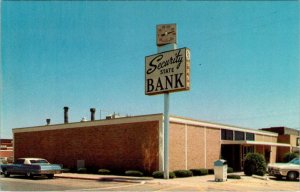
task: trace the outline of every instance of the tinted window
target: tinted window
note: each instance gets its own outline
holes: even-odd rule
[[[233,131],[231,130],[222,129],[221,132],[221,139],[224,140],[233,140]]]
[[[37,159],[39,160],[30,160],[31,164],[38,163],[49,163],[47,161],[42,159]]]
[[[24,161],[26,160],[22,159],[17,159],[15,163],[16,164],[24,164]]]
[[[300,159],[296,158],[292,160],[288,163],[291,163],[299,165],[300,163],[299,164],[299,160]]]
[[[245,140],[245,136],[244,132],[239,131],[235,131],[235,140]]]
[[[255,139],[254,133],[246,133],[246,140],[254,141]]]

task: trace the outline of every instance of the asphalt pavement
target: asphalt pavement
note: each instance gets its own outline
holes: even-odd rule
[[[295,181],[277,180],[274,178],[267,179],[262,177],[252,177],[244,176],[243,173],[233,173],[241,175],[241,179],[229,179],[224,182],[216,182],[213,175],[198,176],[183,178],[178,178],[166,180],[167,179],[155,179],[151,177],[132,177],[112,175],[81,174],[71,173],[64,173],[55,175],[54,179],[49,179],[46,177],[37,177],[30,179],[24,176],[12,176],[7,178],[3,176],[0,177],[0,191],[78,191],[145,191],[271,191],[300,191],[299,181]]]
[[[245,176],[243,172],[235,173],[233,174],[237,175],[241,175],[241,179],[229,179],[224,182],[215,182],[215,175],[196,176],[192,177],[169,179],[157,179],[150,177],[133,177],[110,175],[81,174],[71,173],[64,173],[55,175],[55,177],[61,178],[76,179],[81,179],[103,181],[123,182],[140,184],[145,186],[154,185],[169,186],[172,188],[164,190],[178,191],[191,188],[192,190],[209,191],[249,191],[300,191],[299,181],[295,181],[277,180],[274,178],[265,176],[265,177],[256,176],[248,177],[250,176]]]

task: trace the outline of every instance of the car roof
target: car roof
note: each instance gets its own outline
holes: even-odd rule
[[[17,159],[22,159],[27,160],[25,159],[30,160],[44,160],[46,159],[38,158],[19,158]]]

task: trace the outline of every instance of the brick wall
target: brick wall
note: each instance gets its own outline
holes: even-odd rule
[[[184,124],[170,123],[169,138],[169,169],[170,171],[182,169],[186,169],[185,162],[185,126]]]
[[[290,144],[294,147],[298,146],[297,145],[297,138],[299,138],[299,136],[294,135],[290,135]]]
[[[290,136],[292,135],[279,135],[278,137],[278,141],[279,143],[283,143],[290,144]]]
[[[292,135],[279,135],[278,138],[278,143],[284,143],[289,144],[293,147],[296,147],[297,142],[296,142],[297,140],[296,139],[300,136]],[[277,161],[279,162],[283,162],[284,159],[283,158],[286,153],[291,152],[291,148],[289,147],[277,147]]]
[[[0,157],[13,157],[13,151],[11,150],[0,150]]]
[[[159,121],[153,121],[149,122],[144,122],[110,125],[105,125],[90,127],[73,128],[52,130],[14,133],[15,145],[15,158],[24,157],[39,157],[47,159],[51,162],[62,164],[68,168],[74,168],[77,164],[77,160],[85,160],[86,167],[91,167],[104,168],[112,170],[125,170],[132,169],[141,170],[145,172],[151,172],[158,170],[159,156],[158,158],[159,138]]]
[[[283,162],[284,160],[284,155],[289,152],[290,152],[290,148],[288,147],[282,147],[278,146],[277,149],[277,157],[276,161],[279,162]]]
[[[277,136],[272,136],[264,135],[256,134],[255,137],[255,141],[270,142],[276,143],[277,141]]]
[[[221,139],[220,141],[221,130],[217,129],[213,129],[207,128],[206,133],[206,141],[207,139],[206,147],[207,153],[206,153],[207,158],[206,162],[207,166],[208,169],[212,169],[214,165],[213,164],[216,160],[220,159],[221,149]]]
[[[169,161],[169,167],[170,171],[182,169],[205,168],[212,169],[214,161],[220,158],[221,143],[220,138],[220,129],[205,128],[200,126],[185,124],[176,123],[172,122],[170,125],[170,138]]]
[[[199,127],[190,125],[189,124],[187,134],[188,138],[187,142],[188,146],[188,160],[187,167],[188,169],[199,168],[205,168],[205,146],[206,148],[205,141],[205,130],[203,127]]]

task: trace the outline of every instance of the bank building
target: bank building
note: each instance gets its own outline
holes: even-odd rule
[[[163,132],[163,114],[154,114],[126,117],[120,117],[113,115],[101,120],[95,120],[95,108],[91,109],[91,119],[84,121],[72,123],[68,123],[68,107],[65,107],[63,124],[50,124],[49,118],[46,125],[31,127],[13,129],[14,153],[14,158],[27,157],[39,157],[44,158],[53,163],[61,164],[65,168],[73,169],[83,167],[87,168],[108,169],[113,171],[138,170],[148,174],[158,170],[163,170],[164,161]],[[243,170],[243,159],[248,152],[256,152],[264,155],[267,163],[274,163],[286,152],[299,151],[299,132],[296,130],[290,135],[289,140],[279,139],[281,134],[273,130],[260,130],[238,127],[239,126],[226,125],[171,115],[169,119],[169,167],[170,171],[176,170],[202,168],[213,169],[213,162],[221,158],[227,160],[228,166],[237,171]]]

